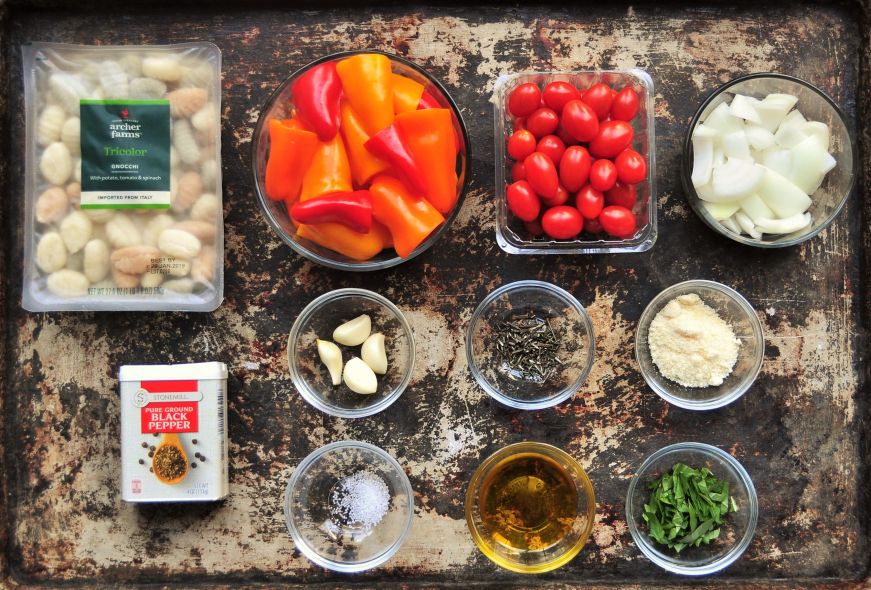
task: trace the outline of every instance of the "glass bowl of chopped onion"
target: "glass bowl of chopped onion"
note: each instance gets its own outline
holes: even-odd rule
[[[854,152],[854,142],[844,114],[835,101],[819,88],[804,80],[777,73],[754,73],[731,81],[716,89],[702,104],[690,123],[685,141],[681,177],[687,198],[694,211],[713,230],[742,244],[766,248],[786,247],[801,243],[815,236],[831,224],[843,208],[853,189],[858,172],[858,159]]]
[[[414,509],[413,490],[401,465],[385,451],[371,444],[355,441],[340,441],[321,447],[302,460],[289,479],[284,500],[284,512],[286,525],[296,547],[310,560],[320,566],[338,572],[357,572],[373,568],[387,561],[398,551],[410,533]]]
[[[761,323],[749,302],[735,290],[717,282],[705,280],[692,280],[676,284],[660,292],[646,307],[639,320],[635,336],[635,355],[642,375],[650,388],[669,403],[688,410],[712,410],[734,402],[750,388],[760,372],[764,356],[764,337]]]
[[[592,323],[584,307],[567,291],[552,284],[540,281],[528,280],[507,284],[495,290],[484,299],[473,314],[466,335],[466,355],[468,364],[476,381],[495,400],[512,408],[528,410],[547,408],[563,402],[579,391],[590,372],[594,358],[595,340]]]
[[[749,546],[755,532],[758,516],[758,502],[755,487],[747,471],[732,455],[715,446],[696,442],[683,442],[664,447],[645,459],[630,482],[626,500],[626,519],[632,538],[642,553],[658,566],[672,573],[694,576],[708,575],[724,569],[736,561]]]

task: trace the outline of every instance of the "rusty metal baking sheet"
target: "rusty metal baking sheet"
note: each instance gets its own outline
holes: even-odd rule
[[[329,586],[361,585],[674,586],[686,581],[663,573],[642,556],[629,535],[622,506],[629,480],[646,455],[673,441],[698,440],[724,447],[751,473],[760,496],[758,533],[741,561],[700,586],[867,587],[869,560],[869,404],[867,387],[868,233],[864,206],[869,177],[869,62],[867,9],[860,3],[783,2],[728,5],[617,3],[464,7],[404,5],[285,8],[197,4],[177,9],[136,2],[55,7],[48,3],[0,5],[2,48],[0,112],[5,112],[0,178],[4,317],[3,443],[2,585],[30,587],[153,584],[225,587],[319,583]],[[213,41],[223,49],[223,154],[227,300],[212,314],[132,313],[28,314],[20,309],[23,111],[19,45],[30,40],[109,44]],[[294,254],[274,236],[258,210],[249,173],[252,130],[263,102],[290,71],[327,52],[370,47],[391,50],[424,66],[444,82],[461,107],[472,138],[471,189],[463,210],[439,244],[418,258],[389,271],[353,275],[318,267]],[[638,255],[533,257],[506,255],[495,244],[491,90],[499,73],[533,69],[639,68],[648,70],[655,83],[659,240],[651,251]],[[746,248],[714,235],[690,212],[679,186],[678,167],[685,128],[702,99],[722,81],[753,71],[782,71],[818,84],[844,108],[851,130],[861,142],[863,177],[841,217],[820,236],[798,247],[773,252]],[[219,504],[195,506],[134,506],[120,503],[117,370],[124,363],[157,363],[217,360],[229,363],[230,498]],[[311,565],[294,547],[284,527],[281,505],[286,480],[301,459],[320,445],[340,439],[366,440],[387,449],[405,466],[417,495],[412,537],[391,561],[374,571],[352,577],[335,575]],[[524,439],[554,443],[578,458],[594,483],[598,501],[595,532],[580,555],[559,571],[526,578],[499,569],[476,550],[466,530],[462,507],[465,487],[478,462],[500,446]],[[757,382],[742,399],[719,411],[696,414],[669,406],[645,386],[633,358],[633,332],[646,302],[667,285],[691,278],[714,279],[737,288],[755,307],[767,334],[765,365]],[[494,287],[526,277],[551,281],[571,291],[589,310],[597,335],[597,357],[590,379],[571,401],[541,412],[512,411],[495,404],[474,382],[466,364],[462,338],[474,306]],[[370,288],[387,296],[409,315],[419,352],[412,385],[393,407],[373,417],[351,421],[327,417],[306,404],[290,384],[285,353],[287,333],[300,310],[317,295],[346,285]]]

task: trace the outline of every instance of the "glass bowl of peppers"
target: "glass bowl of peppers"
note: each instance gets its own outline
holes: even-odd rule
[[[651,248],[657,238],[653,88],[651,77],[641,69],[607,71],[523,72],[499,77],[494,90],[495,156],[497,209],[496,236],[500,249],[513,254],[564,254],[642,252]]]
[[[462,205],[468,180],[469,139],[460,111],[441,83],[411,61],[379,50],[334,53],[309,63],[288,77],[267,101],[254,131],[252,164],[257,196],[266,220],[285,243],[302,256],[326,266],[342,270],[369,271],[392,267],[418,255],[432,246],[453,221]]]

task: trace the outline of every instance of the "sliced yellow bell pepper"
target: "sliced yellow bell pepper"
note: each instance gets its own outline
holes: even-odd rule
[[[341,103],[341,131],[347,152],[353,179],[357,186],[362,186],[374,176],[388,169],[388,164],[375,156],[365,148],[365,144],[369,137],[358,115],[346,100]]]
[[[393,101],[394,111],[396,114],[416,110],[419,104],[424,91],[423,85],[405,76],[397,74],[392,74],[393,88]]]
[[[426,200],[414,196],[400,180],[382,174],[374,179],[369,189],[372,202],[372,215],[388,228],[393,239],[393,246],[399,256],[405,258],[416,248],[444,221],[444,217]]]
[[[311,162],[318,146],[317,136],[313,133],[295,126],[293,120],[271,119],[268,123],[270,142],[270,148],[265,171],[265,183],[266,193],[269,198],[276,201],[289,201],[292,205],[299,195],[305,173]]]
[[[393,84],[391,66],[389,58],[383,54],[365,53],[355,55],[337,63],[336,68],[341,81],[345,97],[359,116],[367,133],[371,136],[392,123],[394,115],[393,98]]]
[[[344,255],[354,260],[363,261],[372,258],[385,248],[389,239],[389,234],[383,225],[374,223],[371,230],[365,234],[359,233],[343,225],[336,223],[319,223],[317,224],[302,224],[298,226],[296,235],[300,238],[306,239],[326,248]]]
[[[303,178],[300,201],[304,201],[324,194],[336,192],[349,192],[353,190],[349,163],[342,138],[337,134],[333,139],[327,142],[319,142],[317,149]]]

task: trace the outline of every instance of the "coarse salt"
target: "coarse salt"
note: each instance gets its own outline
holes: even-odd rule
[[[389,508],[390,496],[389,490],[382,478],[370,471],[359,471],[340,480],[333,491],[331,497],[331,514],[341,525],[351,525],[361,527],[365,531],[369,531],[381,521]]]

